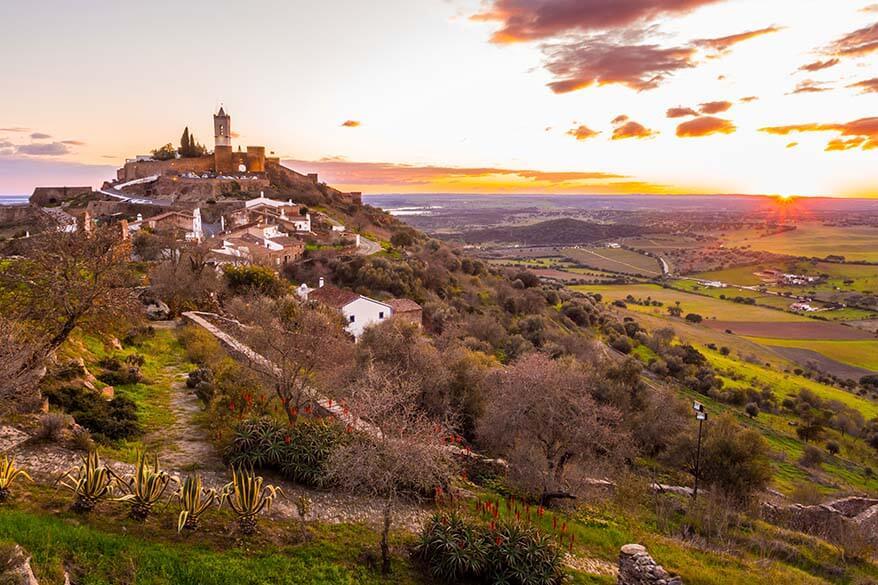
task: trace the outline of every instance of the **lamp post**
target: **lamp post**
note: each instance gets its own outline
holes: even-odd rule
[[[697,500],[698,489],[698,485],[700,474],[700,459],[702,436],[703,423],[707,420],[708,416],[703,404],[697,401],[693,401],[693,409],[699,424],[698,429],[697,446],[695,467],[693,495],[693,500]]]

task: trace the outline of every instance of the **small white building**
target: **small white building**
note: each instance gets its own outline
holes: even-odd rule
[[[367,327],[380,323],[391,317],[394,311],[391,305],[363,296],[351,291],[324,284],[324,280],[321,278],[317,288],[310,288],[304,283],[298,287],[297,294],[304,300],[313,300],[338,310],[344,317],[346,324],[345,328],[356,340],[360,337]]]

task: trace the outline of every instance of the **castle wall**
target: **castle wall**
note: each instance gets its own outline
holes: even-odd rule
[[[198,158],[183,158],[164,161],[152,161],[128,162],[117,173],[117,179],[124,182],[156,175],[162,175],[170,173],[183,173],[187,172],[202,173],[212,171],[214,167],[214,156],[206,155]]]
[[[236,169],[234,164],[232,146],[216,145],[214,156],[215,162],[214,167],[216,172],[222,174],[230,174],[236,172]]]
[[[246,165],[248,172],[255,173],[261,173],[265,172],[265,146],[247,146],[247,160]]]

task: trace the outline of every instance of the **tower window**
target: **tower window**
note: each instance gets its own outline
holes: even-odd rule
[[[349,317],[349,321],[350,323],[354,323],[355,321],[355,315],[350,315]]]

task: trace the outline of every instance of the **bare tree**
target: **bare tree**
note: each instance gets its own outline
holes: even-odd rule
[[[343,369],[343,365],[353,354],[353,343],[343,328],[343,323],[339,314],[325,307],[304,304],[292,297],[272,299],[265,296],[248,299],[235,299],[229,305],[229,311],[242,322],[241,334],[244,342],[267,361],[251,359],[247,365],[263,377],[268,385],[273,388],[284,408],[291,424],[295,423],[299,414],[305,405],[312,401],[314,385],[318,382],[318,374],[327,373],[326,379],[331,379],[330,370]]]
[[[217,302],[217,296],[223,288],[223,283],[216,271],[207,261],[210,250],[206,244],[178,249],[151,270],[149,275],[151,288],[158,298],[167,303],[174,313],[194,309],[211,309]]]
[[[0,413],[36,411],[40,399],[37,384],[43,371],[42,361],[35,357],[41,355],[42,341],[19,323],[0,316]]]
[[[621,418],[619,411],[611,407],[598,404],[589,393],[589,388],[596,384],[594,372],[575,360],[554,361],[540,354],[528,354],[511,367],[493,376],[484,414],[479,422],[477,432],[480,442],[510,463],[510,478],[522,488],[531,492],[545,504],[555,499],[575,497],[575,480],[585,478],[587,472],[593,473],[603,465],[617,462],[628,453],[628,436],[620,426]]]
[[[388,573],[390,569],[388,537],[396,507],[405,499],[417,500],[433,493],[436,487],[446,487],[457,473],[457,463],[444,442],[451,432],[447,425],[426,415],[419,405],[419,390],[409,378],[401,377],[367,364],[361,371],[360,378],[347,389],[346,396],[351,413],[366,422],[346,444],[336,451],[329,462],[330,475],[337,484],[352,491],[369,494],[382,500],[383,527],[381,533],[382,572]]]

